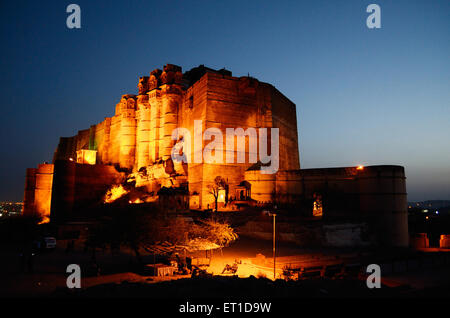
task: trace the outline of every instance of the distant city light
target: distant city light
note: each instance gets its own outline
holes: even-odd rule
[[[434,212],[437,214],[439,214],[439,211]]]
[[[429,218],[429,216],[426,216],[427,221]]]
[[[363,170],[364,168],[364,166],[363,165],[359,165],[357,168],[357,170]]]
[[[423,212],[423,213],[427,213],[428,211],[428,209],[424,209]]]

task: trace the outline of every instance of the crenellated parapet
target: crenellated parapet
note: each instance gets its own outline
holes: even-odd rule
[[[145,94],[148,92],[149,88],[149,78],[148,76],[144,76],[139,78],[138,89],[138,94],[141,95]]]
[[[138,104],[136,117],[137,123],[137,150],[136,165],[135,169],[138,170],[142,167],[152,164],[162,159],[165,160],[169,158],[173,142],[171,138],[171,132],[178,126],[178,112],[181,106],[183,96],[184,92],[182,84],[183,80],[182,68],[172,64],[166,64],[162,70],[156,69],[151,72],[147,81],[148,91],[145,99],[142,94],[138,96],[137,104]],[[145,88],[145,78],[141,78],[138,87]]]
[[[171,64],[166,64],[162,70],[156,69],[151,72],[149,77],[141,77],[138,86],[139,90],[139,94],[144,94],[150,91],[160,88],[161,85],[172,84],[183,85],[183,77],[182,68],[179,66]]]
[[[172,84],[183,85],[183,75],[181,67],[173,64],[166,64],[163,68],[163,70],[159,69],[154,69],[150,74],[150,76],[144,76],[139,78],[138,87],[138,94],[141,95],[147,94],[148,92],[159,88],[163,85],[168,85]]]
[[[168,65],[165,65],[162,73],[160,77],[162,85],[167,84],[176,84],[181,85],[183,79],[182,68],[179,66],[171,64],[166,64]]]
[[[136,95],[128,94],[124,95],[123,94],[120,101],[116,106],[116,110],[115,115],[120,115],[124,114],[126,118],[130,116],[130,115],[134,115],[134,111],[136,110]]]
[[[150,76],[148,82],[148,90],[151,91],[159,87],[161,83],[160,81],[160,77],[162,72],[160,69],[154,69],[150,74]]]

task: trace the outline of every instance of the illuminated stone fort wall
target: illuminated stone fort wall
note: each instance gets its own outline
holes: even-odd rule
[[[176,164],[173,172],[167,171],[166,162],[171,156],[171,152],[175,141],[171,138],[173,130],[178,127],[188,128],[194,137],[194,120],[202,120],[202,132],[211,127],[219,128],[225,137],[226,128],[268,128],[275,127],[280,129],[280,170],[300,169],[295,105],[270,84],[260,82],[252,77],[233,77],[230,72],[225,70],[215,71],[201,66],[183,74],[180,67],[173,65],[166,65],[163,70],[153,70],[148,77],[141,77],[138,86],[138,95],[123,95],[115,110],[115,115],[88,129],[79,131],[76,136],[61,139],[54,156],[54,160],[66,160],[76,157],[76,151],[82,149],[97,150],[97,163],[109,165],[135,172],[145,167],[151,176],[145,180],[140,180],[140,185],[147,185],[150,191],[157,191],[161,186],[188,183],[190,193],[199,193],[199,208],[213,207],[214,199],[209,193],[208,185],[213,183],[215,176],[221,176],[229,181],[230,193],[234,194],[235,187],[244,180],[244,173],[253,163],[249,163],[248,140],[246,150],[246,163],[207,163],[191,163],[184,167],[180,164]],[[201,148],[202,153],[207,142],[204,141]],[[171,174],[178,174],[177,178],[171,178]],[[191,152],[195,153],[193,143]]]
[[[400,166],[369,166],[360,168],[356,167],[307,169],[282,171],[272,175],[265,175],[256,170],[249,169],[245,174],[245,178],[251,185],[252,199],[262,202],[278,202],[282,204],[289,203],[296,206],[298,213],[307,216],[311,214],[316,195],[322,197],[323,218],[330,221],[335,220],[361,220],[369,222],[377,243],[388,246],[408,246],[408,226],[406,180],[404,168]]]
[[[36,168],[28,168],[26,171],[26,176],[24,196],[24,214],[37,214],[48,220],[50,215],[54,168],[53,164],[41,164]]]
[[[208,186],[213,184],[216,175],[225,178],[229,185],[229,196],[233,197],[244,184],[249,186],[252,202],[256,204],[272,203],[291,204],[301,213],[311,216],[317,194],[323,198],[323,219],[362,217],[370,222],[382,245],[407,246],[408,240],[406,190],[404,168],[397,166],[373,166],[359,169],[355,167],[300,170],[296,112],[295,105],[274,87],[250,77],[233,77],[230,71],[222,70],[217,71],[201,66],[183,74],[180,67],[168,64],[161,70],[154,70],[149,75],[139,78],[138,95],[124,94],[115,108],[115,115],[88,129],[79,131],[75,136],[61,138],[54,155],[53,164],[44,164],[35,169],[27,169],[24,202],[24,213],[38,213],[56,220],[67,218],[78,209],[98,203],[111,185],[123,182],[126,174],[136,175],[136,186],[146,187],[148,193],[156,193],[163,187],[185,187],[189,192],[190,209],[205,209],[214,207],[214,197],[209,192]],[[187,128],[194,139],[194,120],[202,120],[202,133],[208,128],[219,128],[225,137],[226,128],[279,128],[279,171],[275,174],[261,174],[258,165],[249,162],[249,148],[246,146],[246,163],[236,163],[236,154],[234,163],[173,163],[170,159],[173,146],[172,131],[178,127]],[[75,162],[82,149],[96,151],[96,164],[80,164]],[[209,141],[202,141],[201,152]],[[193,143],[190,151],[195,155]]]
[[[97,206],[101,203],[106,192],[112,184],[122,183],[125,179],[125,174],[117,171],[114,166],[97,164],[98,165],[82,164],[67,160],[58,160],[53,164],[42,164],[36,169],[33,168],[27,169],[24,200],[24,215],[37,214],[44,218],[51,218],[53,221],[62,222],[74,216],[71,213],[84,209]]]

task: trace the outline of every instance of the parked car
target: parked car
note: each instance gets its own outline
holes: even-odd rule
[[[44,237],[43,240],[42,245],[41,245],[43,249],[52,249],[56,248],[56,239],[53,237]]]

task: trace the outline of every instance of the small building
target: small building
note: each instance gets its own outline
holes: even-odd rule
[[[156,193],[158,194],[160,210],[166,213],[181,213],[189,211],[189,205],[190,201],[189,196],[189,191],[185,188],[173,188],[163,187]]]

